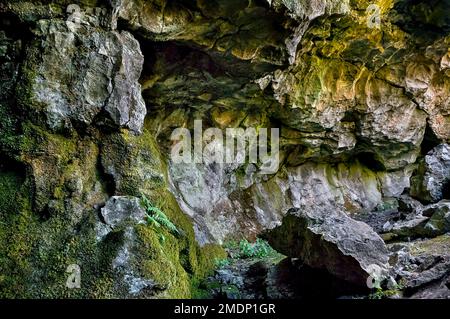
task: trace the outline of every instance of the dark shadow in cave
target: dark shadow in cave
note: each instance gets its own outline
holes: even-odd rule
[[[429,124],[427,123],[423,140],[421,144],[421,155],[424,156],[430,151],[441,143],[439,139],[435,134]]]
[[[429,43],[434,41],[438,38],[446,35],[450,30],[450,15],[448,14],[450,6],[450,0],[404,0],[395,2],[394,9],[397,14],[393,15],[393,22],[409,33],[414,35],[414,38],[424,43]]]
[[[6,155],[0,154],[0,173],[4,174],[9,173],[14,174],[17,178],[19,180],[23,183],[25,179],[26,175],[26,171],[24,165],[21,163],[12,159]]]
[[[153,41],[147,39],[138,33],[135,33],[134,36],[140,44],[141,50],[144,56],[144,65],[141,80],[145,79],[150,74],[156,71],[156,62],[163,62],[165,75],[170,75],[174,73],[185,74],[194,71],[206,72],[213,77],[225,76],[235,78],[256,79],[265,74],[273,71],[280,67],[269,63],[241,60],[226,52],[220,52],[208,49],[193,43],[180,41],[165,41],[161,42]]]
[[[108,197],[113,197],[116,191],[116,187],[114,179],[115,178],[111,175],[106,173],[103,166],[101,162],[101,158],[99,157],[98,156],[97,165],[97,176],[102,186],[103,190],[107,193]]]
[[[346,296],[365,295],[368,293],[367,289],[356,286],[348,282],[342,280],[332,275],[325,270],[312,268],[304,264],[299,260],[293,260],[287,257],[278,264],[268,277],[268,282],[278,290],[278,298],[301,299],[332,299],[341,298]]]
[[[33,38],[33,34],[30,30],[30,25],[27,25],[26,23],[19,19],[19,17],[11,13],[5,12],[0,12],[0,30],[4,31],[7,36],[12,39],[17,40],[30,40]]]
[[[450,200],[450,180],[446,182],[443,187],[443,199]]]
[[[356,155],[355,159],[356,159],[363,165],[375,172],[381,171],[385,171],[386,169],[382,161],[378,156],[377,154],[370,152],[361,152]]]
[[[220,267],[216,273],[200,284],[200,289],[208,289],[212,299],[232,299],[237,298],[262,299],[295,299],[306,300],[319,298],[328,300],[342,298],[360,296],[367,296],[370,292],[369,288],[355,284],[337,277],[323,268],[313,268],[307,265],[299,258],[286,257],[274,250],[266,256],[252,257],[241,255],[240,248],[232,248],[228,247],[227,250],[229,254],[228,263]]]

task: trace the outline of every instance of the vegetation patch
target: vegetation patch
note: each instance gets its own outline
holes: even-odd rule
[[[157,232],[161,242],[165,242],[165,237],[161,231],[160,233],[160,228],[164,228],[171,233],[177,237],[181,235],[181,233],[178,229],[167,216],[163,211],[156,206],[153,206],[149,199],[143,194],[141,198],[142,200],[142,205],[146,211],[148,224],[152,226]]]
[[[267,258],[272,256],[276,256],[281,255],[276,251],[269,245],[267,241],[262,239],[258,238],[254,243],[248,241],[248,240],[244,239],[238,242],[232,241],[225,244],[224,247],[232,251],[233,258],[253,258],[262,259]]]

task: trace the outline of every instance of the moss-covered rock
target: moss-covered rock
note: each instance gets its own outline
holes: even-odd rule
[[[191,220],[182,212],[168,189],[164,170],[165,166],[151,136],[147,131],[141,136],[135,136],[125,131],[118,134],[102,135],[98,132],[90,132],[102,141],[113,141],[119,144],[99,145],[94,138],[75,134],[65,136],[53,133],[29,122],[23,122],[19,145],[21,163],[17,164],[18,171],[12,170],[15,166],[9,163],[2,166],[0,174],[0,211],[3,217],[0,226],[0,255],[2,262],[2,275],[0,282],[0,292],[3,297],[76,298],[145,297],[183,298],[190,297],[196,283],[212,269],[215,256],[221,256],[224,252],[219,247],[211,246],[200,248],[196,242]],[[183,235],[180,239],[168,233],[163,234],[166,240],[161,243],[159,234],[149,225],[136,225],[131,228],[133,236],[128,239],[127,228],[118,228],[99,240],[98,225],[104,223],[98,216],[98,209],[113,193],[135,195],[146,194],[179,228]],[[139,294],[131,293],[122,273],[114,266],[125,246],[130,251],[137,278],[154,282],[157,289]],[[70,265],[79,265],[81,272],[81,289],[70,289],[65,286],[69,275],[66,271]],[[112,157],[118,173],[111,177],[101,161],[99,147],[103,156]],[[151,180],[148,171],[156,177]]]

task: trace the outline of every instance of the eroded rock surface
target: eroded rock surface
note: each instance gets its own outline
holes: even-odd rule
[[[281,264],[278,272],[266,265],[254,266],[251,283],[266,285],[252,296],[305,296],[273,284],[295,272],[306,287],[308,274],[326,274],[325,288],[336,278],[364,287],[370,264],[385,269],[388,253],[377,232],[389,243],[411,241],[404,246],[447,247],[450,122],[450,25],[447,0],[421,2],[406,0],[384,1],[291,0],[253,1],[223,0],[205,1],[129,0],[99,1],[0,1],[0,297],[64,297],[73,298],[138,297],[191,297],[195,291],[191,284],[203,278],[223,251],[214,244],[244,237],[252,239],[268,229],[283,229],[296,236],[276,239],[275,247],[301,257],[309,268],[299,274],[302,262]],[[194,120],[202,120],[203,128],[280,129],[280,165],[274,174],[262,174],[262,162],[221,164],[175,164],[170,157],[172,131],[176,128],[194,129]],[[404,261],[413,271],[403,274],[394,260],[389,275],[407,278],[405,297],[446,296],[446,253],[443,249]],[[144,194],[186,234],[178,238],[168,233],[160,234],[148,224],[134,224],[142,214],[136,199]],[[82,268],[84,286],[77,291],[64,288],[67,266],[77,264]],[[367,10],[370,4],[378,5],[380,25],[375,25]],[[131,216],[138,218],[130,224],[122,222]],[[319,256],[333,257],[324,262]]]
[[[342,212],[336,211],[307,211],[299,209],[291,209],[284,218],[281,226],[270,231],[265,236],[276,250],[292,258],[298,258],[312,268],[324,269],[339,278],[360,286],[366,286],[369,278],[376,267],[382,273],[388,272],[388,251],[382,239],[366,224],[352,219]]]
[[[430,151],[420,163],[417,174],[412,178],[411,185],[411,195],[425,202],[436,202],[450,195],[450,151],[450,146],[447,144],[441,144]]]
[[[34,33],[36,38],[28,49],[28,54],[25,72],[30,75],[27,79],[29,88],[23,88],[29,96],[25,102],[28,111],[44,118],[50,129],[57,130],[69,130],[73,128],[82,127],[108,120],[117,127],[125,127],[137,133],[142,132],[146,109],[141,93],[141,88],[138,82],[141,72],[144,59],[136,39],[129,32],[106,31],[87,25],[60,20],[41,20],[37,23]],[[102,112],[107,115],[105,119],[98,118]]]
[[[394,266],[394,270],[397,276],[398,281],[402,283],[404,297],[414,298],[446,299],[450,298],[450,289],[448,286],[448,282],[450,274],[449,235],[444,235],[439,237],[409,243],[399,244],[392,244],[388,246],[392,252],[390,261]]]

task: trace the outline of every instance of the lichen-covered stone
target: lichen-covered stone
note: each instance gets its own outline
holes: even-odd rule
[[[435,238],[400,244],[391,244],[387,246],[391,252],[390,261],[393,266],[392,270],[403,287],[403,297],[417,299],[448,299],[450,296],[450,290],[447,285],[449,279],[450,255],[449,257],[450,239],[450,235],[443,235]]]
[[[115,191],[119,195],[126,195],[139,196],[148,192],[165,186],[165,173],[163,169],[165,165],[159,154],[155,144],[155,141],[148,130],[145,130],[141,136],[135,136],[126,131],[109,135],[104,138],[101,143],[101,164],[105,173],[112,177]]]
[[[443,200],[436,204],[431,205],[425,208],[422,214],[431,218],[429,220],[424,227],[426,233],[431,237],[442,235],[446,233],[450,232],[450,201]]]

